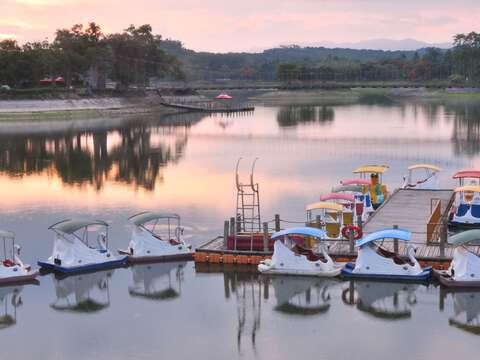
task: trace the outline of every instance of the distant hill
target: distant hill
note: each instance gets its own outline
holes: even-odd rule
[[[325,42],[310,44],[310,46],[318,47],[337,48],[345,48],[361,50],[362,49],[376,50],[393,51],[413,51],[425,48],[434,47],[434,48],[447,49],[452,47],[452,43],[429,43],[413,39],[400,39],[402,40],[384,39],[381,38],[377,39],[373,39],[364,41],[343,43]]]
[[[322,64],[332,66],[343,64],[350,62],[362,63],[383,61],[401,58],[412,59],[416,52],[421,56],[425,51],[426,47],[418,48],[417,46],[429,44],[407,39],[399,41],[397,46],[416,48],[415,50],[388,50],[344,48],[332,48],[320,46],[303,46],[293,45],[274,48],[255,53],[221,53],[199,52],[184,48],[181,42],[172,40],[166,40],[162,42],[162,49],[178,58],[182,63],[187,79],[194,80],[239,79],[255,79],[272,80],[276,78],[276,71],[279,64],[284,63],[294,63],[312,67]],[[369,47],[385,46],[385,40],[371,40]],[[355,46],[362,46],[360,42]]]

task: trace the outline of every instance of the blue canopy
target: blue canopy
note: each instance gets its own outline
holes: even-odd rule
[[[309,227],[302,227],[298,228],[293,228],[282,230],[278,232],[273,233],[271,237],[273,239],[286,235],[303,235],[310,236],[322,239],[326,234],[328,232],[324,231],[326,230]]]
[[[356,246],[359,247],[364,245],[370,242],[383,239],[388,238],[398,239],[403,241],[407,241],[411,240],[412,233],[408,230],[398,229],[390,228],[392,229],[387,229],[381,230],[371,233],[356,241]]]

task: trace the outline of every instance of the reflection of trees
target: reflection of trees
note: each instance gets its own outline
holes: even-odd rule
[[[0,170],[12,176],[20,176],[38,173],[57,174],[66,184],[92,184],[98,189],[102,188],[105,180],[113,180],[130,184],[152,190],[157,180],[162,180],[161,169],[170,163],[176,163],[183,156],[187,142],[189,129],[192,122],[200,120],[201,116],[194,119],[185,119],[181,117],[170,117],[166,120],[146,121],[131,121],[116,128],[79,130],[53,133],[24,133],[12,135],[0,135]]]
[[[453,128],[452,139],[455,154],[473,156],[480,153],[480,103],[466,103],[464,104],[446,104],[446,112],[452,114],[453,122]]]
[[[280,127],[286,127],[297,126],[298,124],[311,123],[328,124],[334,121],[334,112],[333,108],[327,106],[295,105],[293,106],[287,106],[280,108],[277,114],[277,121]]]

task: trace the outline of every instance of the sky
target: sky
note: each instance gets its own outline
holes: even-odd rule
[[[74,24],[94,21],[102,26],[104,32],[120,32],[131,24],[140,25],[146,23],[151,24],[155,32],[165,37],[181,40],[189,49],[220,52],[237,51],[253,51],[280,45],[295,44],[317,44],[323,42],[348,43],[380,38],[397,39],[413,38],[431,43],[450,42],[454,34],[479,30],[480,0],[282,0],[244,0],[238,1],[214,0],[0,0],[0,39],[14,38],[21,42],[46,39],[53,40],[55,29],[70,27]]]

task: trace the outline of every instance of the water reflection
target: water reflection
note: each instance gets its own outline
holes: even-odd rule
[[[70,276],[63,279],[59,279],[52,275],[57,299],[49,306],[56,311],[76,313],[93,313],[98,312],[110,306],[109,280],[115,270],[113,270]]]
[[[161,169],[169,164],[178,162],[184,154],[191,125],[202,118],[200,115],[182,114],[155,121],[145,121],[139,120],[123,123],[113,128],[95,127],[51,132],[48,127],[43,131],[28,132],[24,129],[16,134],[0,134],[0,170],[11,176],[21,176],[40,173],[48,175],[57,174],[65,184],[93,184],[97,190],[102,189],[106,181],[111,180],[153,190],[157,180],[162,181]]]
[[[183,270],[187,263],[188,262],[165,262],[167,263],[145,264],[132,266],[131,269],[133,277],[133,285],[129,286],[129,294],[133,297],[140,297],[151,300],[157,300],[157,301],[174,299],[180,297],[183,279]]]
[[[301,105],[293,105],[291,106],[285,106],[280,108],[277,113],[277,122],[280,127],[292,127],[301,124],[312,123],[316,123],[320,125],[326,125],[333,122],[335,113],[332,107],[325,106]]]
[[[454,315],[449,318],[449,325],[476,335],[480,335],[480,291],[465,291],[467,290],[451,291],[450,294],[453,299],[453,305]],[[440,310],[443,311],[445,298],[446,298],[449,292],[442,290],[440,294]]]
[[[328,311],[330,307],[330,299],[329,288],[337,283],[337,281],[328,279],[321,279],[313,277],[276,276],[271,278],[271,282],[274,292],[277,304],[275,310],[284,314],[303,315],[316,315],[324,313]]]
[[[17,310],[23,303],[20,293],[24,286],[10,286],[8,287],[0,287],[0,302],[1,306],[0,315],[0,330],[4,329],[9,328],[15,325],[17,320],[16,318]]]
[[[417,303],[415,292],[419,286],[418,284],[410,284],[367,281],[350,281],[348,287],[343,290],[342,295],[342,300],[345,304],[350,305],[356,304],[357,309],[374,317],[389,320],[407,319],[411,317],[411,308]]]
[[[480,103],[473,103],[450,104],[446,106],[446,110],[453,118],[453,128],[452,139],[455,154],[464,154],[469,156],[473,156],[480,153]]]

